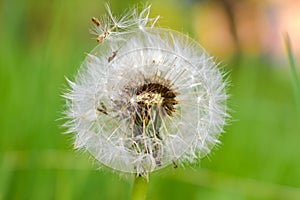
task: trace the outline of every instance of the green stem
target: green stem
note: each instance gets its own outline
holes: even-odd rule
[[[132,193],[131,200],[145,200],[146,198],[147,193],[148,189],[148,180],[145,178],[141,176],[136,176],[134,182],[133,189]]]

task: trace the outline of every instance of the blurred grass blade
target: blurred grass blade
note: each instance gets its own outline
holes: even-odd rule
[[[213,189],[226,191],[233,194],[238,195],[238,194],[246,196],[250,199],[291,199],[295,200],[300,198],[300,188],[291,186],[267,182],[248,178],[231,175],[206,169],[202,169],[197,171],[187,170],[179,172],[170,177],[172,179],[180,182],[189,184],[200,187],[204,187]]]
[[[9,190],[12,182],[14,169],[15,163],[15,158],[7,155],[3,155],[2,160],[2,164],[0,161],[0,200],[5,200]]]
[[[300,119],[300,84],[299,77],[296,66],[293,52],[289,35],[286,33],[284,37],[284,40],[286,48],[287,54],[292,75],[294,88],[295,92],[296,103],[298,116],[298,119]]]

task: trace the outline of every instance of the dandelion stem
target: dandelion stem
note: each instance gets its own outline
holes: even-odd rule
[[[134,182],[133,189],[132,193],[131,200],[145,200],[146,198],[147,193],[148,189],[148,180],[144,177],[140,176],[136,176]]]

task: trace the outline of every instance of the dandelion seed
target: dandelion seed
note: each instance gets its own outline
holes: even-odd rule
[[[168,29],[156,28],[154,24],[158,18],[149,18],[150,6],[140,12],[136,9],[120,18],[115,17],[108,7],[108,15],[100,19],[92,18],[95,25],[94,33],[98,36],[99,45],[90,53],[82,64],[79,72],[74,82],[69,81],[71,89],[65,95],[67,102],[66,116],[69,119],[66,124],[69,128],[69,132],[75,132],[75,147],[87,149],[101,164],[119,171],[134,173],[147,176],[148,173],[171,164],[176,168],[180,164],[186,161],[192,162],[208,154],[213,146],[219,142],[217,138],[223,130],[227,118],[225,85],[222,75],[213,60],[199,44],[185,35]]]
[[[101,26],[101,22],[99,21],[100,20],[94,17],[92,17],[92,19],[93,23],[97,26]]]

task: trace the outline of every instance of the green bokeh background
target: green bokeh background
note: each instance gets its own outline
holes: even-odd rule
[[[64,101],[61,96],[67,84],[64,76],[74,77],[84,57],[97,44],[88,31],[92,24],[90,20],[92,16],[101,16],[104,11],[103,1],[97,0],[84,1],[74,0],[56,0],[46,1],[26,0],[1,0],[0,5],[0,173],[0,200],[13,199],[45,200],[50,199],[64,200],[73,199],[129,199],[132,187],[133,177],[114,174],[108,169],[98,170],[98,164],[85,153],[73,151],[71,135],[61,134],[66,130],[60,126],[64,122],[59,119],[64,108]],[[221,137],[222,145],[214,149],[211,155],[196,165],[182,169],[167,168],[151,175],[148,200],[175,199],[231,199],[300,199],[300,152],[299,117],[291,73],[287,60],[275,67],[267,60],[248,55],[241,58],[238,63],[229,58],[222,58],[225,70],[230,72],[231,86],[229,90],[231,97],[229,103],[233,120]],[[168,0],[163,2],[153,1],[153,13],[163,15],[161,24],[180,31],[189,32],[194,35],[191,21],[192,3]],[[110,2],[112,9],[117,13],[133,5],[135,1],[115,1]]]

